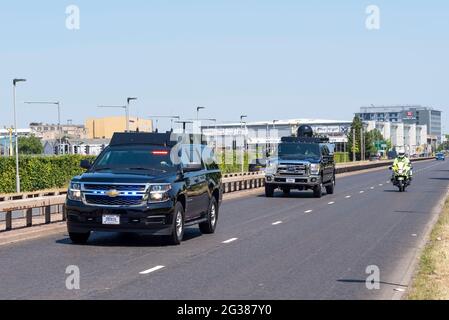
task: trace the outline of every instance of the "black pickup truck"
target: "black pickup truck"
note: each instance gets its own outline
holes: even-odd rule
[[[93,163],[82,161],[81,165],[87,172],[74,178],[70,184],[65,208],[69,235],[73,243],[86,244],[92,231],[136,233],[165,236],[172,245],[179,245],[183,238],[185,227],[198,224],[202,233],[215,233],[219,209],[222,199],[221,171],[215,161],[212,150],[203,145],[184,144],[173,140],[172,134],[168,133],[116,133],[112,139],[111,143],[98,157]]]
[[[314,197],[321,198],[323,194],[323,186],[328,194],[333,194],[336,183],[335,176],[336,172],[334,157],[331,151],[333,149],[327,137],[315,136],[311,127],[307,126],[301,126],[298,130],[298,136],[294,137],[283,137],[278,147],[276,157],[267,160],[265,192],[267,197],[273,197],[275,189],[280,188],[287,196],[291,190],[313,190]]]

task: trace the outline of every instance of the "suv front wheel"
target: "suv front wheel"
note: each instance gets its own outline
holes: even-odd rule
[[[213,198],[212,196],[211,202],[208,209],[207,216],[207,221],[199,224],[199,228],[202,233],[205,234],[211,234],[215,233],[216,225],[217,225],[218,211],[218,206],[217,201],[214,196]]]
[[[172,245],[180,245],[183,239],[184,233],[185,224],[184,217],[184,209],[183,205],[179,202],[177,202],[175,206],[175,208],[173,216],[173,229],[172,233],[168,238],[168,242]]]
[[[89,238],[91,233],[90,232],[84,233],[74,233],[70,232],[69,235],[69,236],[71,240],[74,244],[86,244]]]

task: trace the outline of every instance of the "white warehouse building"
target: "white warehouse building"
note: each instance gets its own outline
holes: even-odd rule
[[[369,132],[375,129],[379,130],[385,139],[391,140],[392,146],[397,150],[402,150],[411,155],[431,152],[428,142],[428,129],[426,125],[407,124],[398,122],[399,123],[371,121],[365,121],[366,127]]]

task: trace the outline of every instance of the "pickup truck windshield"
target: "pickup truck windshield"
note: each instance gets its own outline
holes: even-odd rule
[[[91,171],[114,170],[144,171],[169,172],[173,172],[177,170],[177,166],[174,166],[170,158],[170,150],[166,149],[159,149],[152,147],[147,148],[112,148],[104,152],[95,163],[95,164]]]
[[[315,159],[320,159],[320,148],[318,144],[298,143],[280,143],[278,150],[278,155],[280,159],[298,160]]]

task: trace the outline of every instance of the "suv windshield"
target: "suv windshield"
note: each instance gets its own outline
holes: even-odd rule
[[[278,150],[278,154],[280,159],[296,159],[300,160],[311,159],[320,159],[320,147],[318,144],[300,143],[280,143]]]
[[[91,171],[112,170],[146,171],[169,172],[177,171],[177,166],[173,164],[170,158],[170,150],[166,148],[146,147],[134,147],[132,148],[110,148],[100,155]]]

